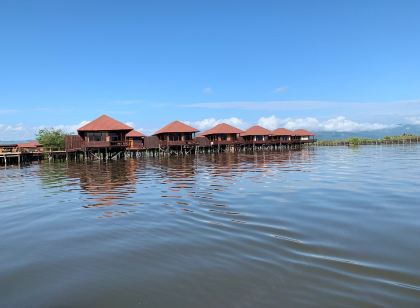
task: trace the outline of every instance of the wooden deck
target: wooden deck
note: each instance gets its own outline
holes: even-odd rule
[[[89,149],[100,149],[125,148],[129,147],[129,141],[84,141],[80,136],[76,135],[70,135],[65,137],[65,151],[70,152],[85,151]]]
[[[0,164],[5,167],[9,165],[17,165],[20,167],[21,164],[29,163],[34,161],[41,160],[45,158],[49,160],[49,161],[64,160],[66,159],[67,152],[64,150],[55,150],[35,151],[23,150],[25,151],[4,152],[0,152]]]
[[[33,153],[27,152],[3,152],[1,153],[0,154],[0,163],[6,167],[11,164],[16,164],[19,166],[23,163],[32,161],[33,155],[34,157]]]

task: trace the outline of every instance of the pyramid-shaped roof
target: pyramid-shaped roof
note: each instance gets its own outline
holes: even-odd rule
[[[134,130],[130,131],[127,135],[126,133],[126,137],[145,137],[145,135],[141,132]]]
[[[274,136],[290,136],[294,135],[294,132],[285,128],[278,128],[274,130],[273,129],[272,134]]]
[[[78,131],[129,131],[133,130],[133,128],[106,115],[101,115],[101,116],[87,124],[78,129]]]
[[[269,130],[258,125],[256,125],[249,128],[240,135],[243,136],[267,136],[272,134],[273,133]]]
[[[194,133],[199,131],[197,129],[183,123],[179,121],[173,121],[156,132],[152,135],[156,135],[164,133]]]
[[[242,133],[242,130],[225,123],[221,123],[210,129],[200,134],[200,136],[204,136],[216,134],[238,134]]]
[[[295,136],[315,136],[315,134],[311,132],[304,129],[298,129],[293,132]]]

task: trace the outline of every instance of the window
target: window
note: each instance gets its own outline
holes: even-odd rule
[[[120,133],[109,133],[109,140],[112,141],[120,141],[122,140],[121,135]]]
[[[174,133],[170,134],[169,135],[169,140],[172,141],[177,141],[181,140],[181,138],[180,134]]]
[[[104,141],[105,139],[105,137],[103,133],[101,132],[89,132],[88,131],[87,136],[88,141]]]

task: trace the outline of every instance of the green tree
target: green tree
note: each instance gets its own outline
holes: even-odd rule
[[[348,141],[351,145],[359,145],[361,143],[361,139],[356,137],[351,137],[353,138],[349,138]]]
[[[45,147],[50,148],[64,148],[65,144],[65,138],[66,134],[63,130],[59,129],[50,128],[46,128],[44,129],[40,129],[38,132],[37,137],[37,141],[42,145]]]

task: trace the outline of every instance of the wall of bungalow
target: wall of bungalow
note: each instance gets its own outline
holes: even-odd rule
[[[9,144],[7,145],[0,145],[0,153],[5,153],[18,152],[18,145],[16,144]]]
[[[271,139],[275,141],[290,141],[292,136],[288,135],[274,135],[276,136],[272,136]]]
[[[206,135],[207,138],[211,141],[237,141],[239,137],[239,134],[212,134],[210,135]]]
[[[307,141],[314,140],[314,136],[292,136],[292,140],[299,141]]]
[[[251,142],[264,141],[268,141],[269,137],[268,135],[251,135],[247,136],[243,136],[244,141]]]
[[[86,131],[88,132],[79,132],[80,137],[86,141],[86,142],[101,141],[105,141],[109,142],[114,141],[124,141],[125,137],[128,132],[129,131],[90,131],[92,132]]]
[[[144,147],[144,137],[126,137],[127,143],[128,141],[128,146],[131,148],[140,148]]]
[[[161,141],[190,141],[194,139],[195,137],[195,133],[180,133],[175,132],[171,133],[164,133],[156,135],[159,139]]]

